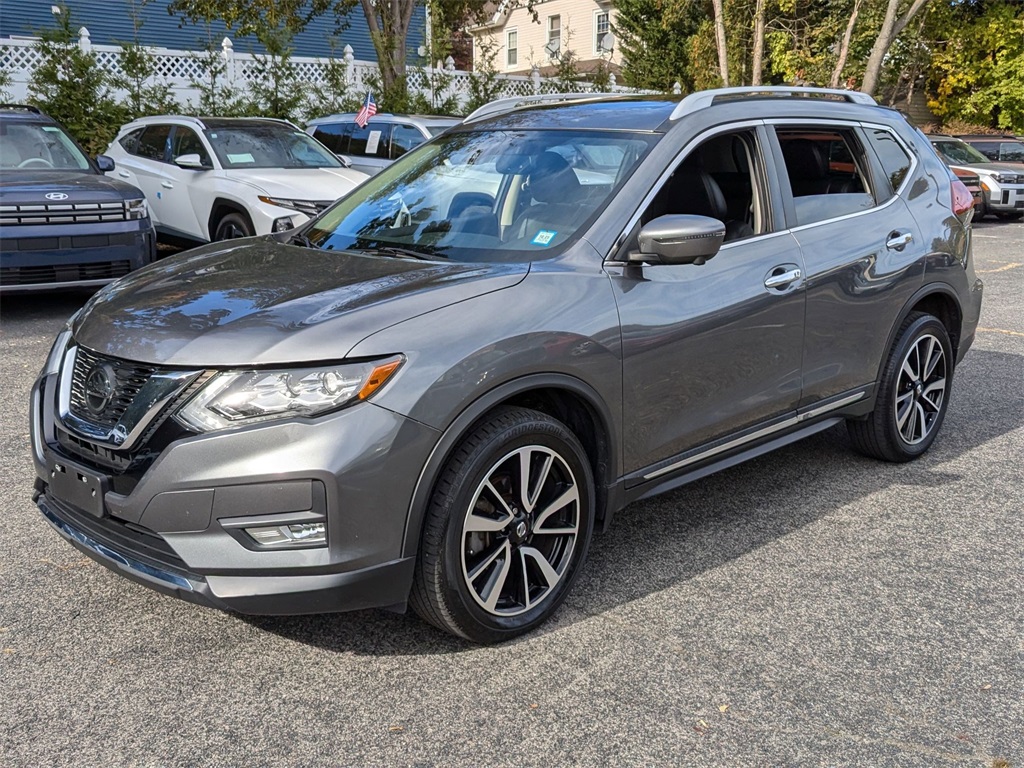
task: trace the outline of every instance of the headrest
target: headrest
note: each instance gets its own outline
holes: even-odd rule
[[[782,150],[787,167],[788,174],[791,179],[814,180],[827,178],[829,171],[828,160],[823,151],[821,143],[807,139],[794,139],[781,142]]]
[[[530,172],[528,182],[528,192],[534,200],[547,203],[565,202],[571,200],[580,187],[579,180],[568,162],[556,152],[544,151],[537,157]]]

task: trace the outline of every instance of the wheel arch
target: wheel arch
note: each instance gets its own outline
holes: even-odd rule
[[[209,241],[213,241],[217,226],[222,218],[231,213],[238,213],[245,216],[254,232],[255,232],[251,215],[244,205],[234,200],[223,197],[216,197],[212,203],[210,215],[207,222],[207,233]]]
[[[913,312],[924,312],[934,316],[942,322],[949,336],[953,354],[951,362],[954,369],[962,334],[963,311],[954,289],[944,283],[932,283],[922,287],[907,301],[891,327],[885,348],[886,353],[880,362],[876,377],[876,391],[884,372],[889,353],[896,341],[896,336],[905,319]]]
[[[583,381],[564,374],[536,374],[506,382],[475,400],[453,420],[443,432],[427,460],[416,483],[408,511],[402,549],[402,557],[414,557],[418,551],[424,516],[435,486],[451,454],[463,438],[484,418],[501,406],[518,406],[537,410],[561,421],[577,436],[587,453],[595,481],[595,507],[597,521],[605,520],[611,512],[609,487],[616,479],[619,456],[614,439],[613,419],[610,410],[595,390]]]

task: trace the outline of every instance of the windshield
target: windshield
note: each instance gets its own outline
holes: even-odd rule
[[[393,250],[393,255],[449,259],[459,261],[513,261],[546,258],[564,249],[606,204],[658,138],[652,135],[616,132],[543,130],[495,130],[445,134],[403,157],[328,210],[303,233],[312,247],[343,250]]]
[[[932,142],[936,149],[946,162],[956,164],[989,163],[990,159],[965,142],[957,140],[940,140]]]
[[[0,123],[0,169],[18,169],[26,171],[73,170],[90,171],[91,167],[87,158],[68,135],[58,126],[51,123],[12,122]]]
[[[258,123],[249,125],[242,124],[208,129],[206,133],[224,169],[252,168],[296,168],[343,167],[341,162],[321,144],[307,134],[292,126],[281,123]]]
[[[1024,142],[1000,142],[998,152],[998,160],[1004,162],[1013,162],[1024,163]]]

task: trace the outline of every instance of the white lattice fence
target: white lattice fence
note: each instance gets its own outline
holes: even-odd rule
[[[151,80],[170,86],[175,99],[185,107],[198,101],[198,92],[194,84],[206,80],[214,63],[224,70],[221,80],[225,86],[245,89],[260,76],[257,58],[250,54],[236,53],[229,38],[224,38],[220,51],[204,52],[151,48],[157,73]],[[471,92],[472,73],[455,70],[450,58],[447,63],[438,62],[438,67],[413,68],[408,75],[411,88],[419,90],[427,99],[438,103],[454,95],[460,107],[465,104]],[[30,75],[42,61],[42,56],[35,46],[35,41],[27,39],[1,39],[0,44],[0,67],[12,74],[10,96],[15,102],[27,99]],[[542,79],[536,71],[531,77],[496,75],[501,85],[499,97],[513,97],[568,90],[559,81]],[[345,46],[344,55],[349,93],[362,94],[377,77],[378,69],[376,63],[354,59],[351,46]],[[120,46],[91,45],[87,29],[81,28],[79,42],[80,48],[94,53],[100,66],[112,75],[122,75]],[[308,57],[291,57],[300,82],[311,85],[324,83],[330,60]],[[591,90],[588,85],[575,85],[572,90]],[[630,90],[612,85],[611,90],[621,92]]]

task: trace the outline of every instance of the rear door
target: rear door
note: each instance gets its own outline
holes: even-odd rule
[[[897,316],[923,279],[923,267],[929,244],[899,192],[907,191],[916,170],[914,156],[889,128],[834,121],[786,121],[771,125],[777,163],[786,170],[780,174],[787,222],[800,246],[806,271],[806,322],[803,346],[803,389],[801,407],[825,400],[863,399],[865,390],[875,381]]]
[[[120,170],[126,171],[134,177],[133,181],[144,193],[147,199],[154,224],[159,227],[165,226],[166,206],[162,195],[166,190],[161,183],[169,149],[169,142],[172,126],[168,124],[152,124],[145,127],[138,135],[132,134],[133,140],[123,145],[128,153],[120,163]]]

